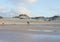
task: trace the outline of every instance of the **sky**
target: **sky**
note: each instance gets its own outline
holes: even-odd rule
[[[51,17],[55,15],[60,15],[60,0],[0,0],[0,16],[6,17],[10,17],[17,16],[21,14],[25,14],[31,17],[40,16]]]

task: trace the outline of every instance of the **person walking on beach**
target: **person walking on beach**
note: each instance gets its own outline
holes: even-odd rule
[[[4,24],[3,22],[2,24]]]
[[[27,24],[30,24],[29,20],[28,22],[27,20]]]

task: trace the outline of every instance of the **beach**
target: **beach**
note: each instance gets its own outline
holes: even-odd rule
[[[60,21],[49,21],[37,20],[33,19],[35,20],[30,19],[32,20],[17,19],[14,18],[14,19],[9,18],[11,19],[6,18],[8,19],[0,19],[0,41],[3,42],[60,42]],[[28,20],[29,24],[27,22]]]
[[[60,42],[60,0],[0,0],[0,42]]]
[[[0,19],[0,24],[27,24],[28,21],[30,24],[60,24],[60,20],[58,21],[46,21],[38,19],[25,19],[13,18],[2,18],[4,19]]]
[[[11,28],[22,29],[26,29],[39,30],[60,30],[60,24],[0,24],[0,28]]]
[[[0,41],[3,42],[60,42],[60,24],[0,24]]]

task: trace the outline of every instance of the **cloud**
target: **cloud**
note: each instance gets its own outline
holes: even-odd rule
[[[13,2],[23,2],[34,3],[38,1],[39,0],[10,0]]]
[[[25,14],[29,16],[31,16],[32,12],[25,8],[19,8],[21,9],[16,9],[16,12],[19,14]]]
[[[8,8],[4,6],[0,6],[0,11],[1,13],[5,13],[8,12]]]
[[[36,0],[25,0],[30,3],[34,3],[38,1]]]
[[[35,3],[39,0],[11,0],[9,1],[16,5],[24,5],[32,3]]]
[[[55,8],[51,10],[53,11],[52,12],[55,14],[60,14],[60,9],[59,8]]]
[[[16,2],[15,5],[25,6],[25,3],[23,2]]]
[[[2,6],[0,6],[0,11],[2,11],[6,10],[6,7]]]

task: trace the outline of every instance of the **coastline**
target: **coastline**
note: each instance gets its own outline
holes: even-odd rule
[[[18,22],[12,21],[0,21],[0,24],[28,24],[26,20],[26,22],[20,22],[16,21]],[[53,22],[55,21],[51,22],[46,22],[48,21],[42,22],[37,22],[39,21],[35,22],[29,22],[29,24],[60,24],[60,22]]]
[[[0,24],[27,24],[27,20],[30,24],[60,24],[60,20],[58,21],[59,20],[55,21],[46,21],[38,19],[25,19],[13,18],[2,18],[4,19],[0,19]]]
[[[4,19],[0,19],[0,28],[9,28],[10,27],[10,28],[19,28],[20,27],[21,30],[23,28],[23,29],[31,29],[32,28],[32,30],[60,30],[60,26],[59,26],[60,25],[60,21],[43,21],[43,20],[35,20],[35,19],[30,19],[30,20],[28,19],[28,20],[25,19],[17,19],[17,18],[6,18],[6,19],[5,18]],[[29,24],[26,22],[29,21]],[[7,25],[10,25],[10,26]],[[22,25],[23,24],[23,25]],[[11,27],[10,26],[11,26]]]

